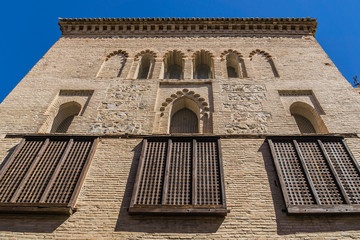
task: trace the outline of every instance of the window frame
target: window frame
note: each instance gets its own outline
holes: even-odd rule
[[[129,214],[147,214],[154,215],[152,214],[199,215],[205,215],[224,216],[227,214],[223,167],[220,138],[212,137],[193,137],[174,136],[170,137],[154,137],[144,138],[142,142],[142,148],[137,170],[135,183],[134,183],[130,206],[128,210]],[[192,160],[191,189],[191,205],[169,205],[165,204],[167,191],[169,184],[169,173],[172,143],[174,141],[179,139],[186,141],[192,141],[192,155],[191,162]],[[218,160],[219,166],[219,191],[221,191],[221,197],[222,205],[197,205],[197,181],[196,177],[197,171],[197,140],[201,139],[210,140],[215,140],[217,144]],[[139,187],[144,166],[146,148],[149,140],[167,141],[166,159],[165,166],[165,173],[162,190],[161,204],[135,204],[139,191]]]
[[[349,197],[344,187],[344,183],[347,184],[347,180],[341,180],[333,164],[333,162],[330,158],[327,151],[324,146],[323,141],[335,142],[336,141],[341,143],[345,153],[348,155],[349,160],[353,165],[354,170],[357,172],[357,176],[360,176],[360,168],[359,164],[352,154],[346,143],[345,139],[343,137],[335,136],[268,136],[266,139],[269,145],[270,151],[278,178],[287,213],[290,214],[311,214],[352,213],[360,213],[360,204],[352,204],[349,199]],[[309,192],[311,193],[315,203],[310,205],[291,204],[284,175],[281,169],[280,163],[275,151],[274,141],[292,141],[297,159],[299,160],[300,166],[304,174],[303,176],[309,187]],[[340,196],[345,203],[343,204],[322,204],[317,192],[319,191],[314,185],[313,179],[310,175],[310,173],[306,163],[305,163],[303,154],[299,146],[298,141],[316,141],[318,145],[323,159],[327,165],[329,172],[333,178],[333,183],[337,186]],[[337,159],[338,162],[343,161]],[[352,169],[345,169],[348,171]]]

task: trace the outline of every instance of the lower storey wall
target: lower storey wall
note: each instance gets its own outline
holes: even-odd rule
[[[17,239],[38,239],[48,238],[69,239],[73,238],[94,239],[108,238],[131,239],[193,239],[286,238],[360,238],[360,215],[333,215],[311,216],[307,215],[289,216],[284,212],[285,207],[276,173],[272,161],[267,143],[262,139],[222,139],[222,147],[227,205],[230,212],[225,218],[193,216],[131,216],[126,212],[129,206],[139,158],[141,149],[141,139],[126,139],[102,138],[97,149],[76,204],[77,212],[70,216],[52,215],[6,214],[0,214],[0,238]],[[0,158],[6,160],[12,149],[22,139],[18,138],[6,138],[0,140]],[[356,159],[360,159],[359,151],[360,139],[352,138],[346,140]]]

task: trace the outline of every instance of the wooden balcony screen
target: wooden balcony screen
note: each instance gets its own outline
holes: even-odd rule
[[[208,138],[179,138],[154,138],[144,139],[142,149],[138,170],[129,212],[132,213],[171,213],[203,214],[226,215],[226,209],[220,143],[220,139]]]
[[[97,139],[92,137],[50,137],[42,136],[40,137],[25,137],[18,145],[13,153],[4,165],[0,171],[0,211],[47,212],[54,212],[71,214],[74,209],[74,206],[91,159],[96,147]]]
[[[360,213],[360,169],[358,164],[352,155],[343,138],[335,137],[268,137],[268,141],[280,183],[288,213],[330,213],[349,212]]]

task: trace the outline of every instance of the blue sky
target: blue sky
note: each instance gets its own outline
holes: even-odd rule
[[[8,1],[2,2],[0,11],[2,20],[0,43],[1,54],[0,67],[1,76],[0,103],[15,86],[57,40],[60,36],[60,31],[57,23],[59,17],[66,18],[87,18],[108,17],[115,18],[138,17],[262,17],[310,17],[318,19],[318,29],[316,38],[332,60],[347,80],[353,84],[352,77],[360,74],[360,0],[311,0],[274,0],[270,1],[248,0],[216,0],[207,0],[157,1],[153,0],[141,1],[126,0],[118,1],[114,0],[60,1]]]

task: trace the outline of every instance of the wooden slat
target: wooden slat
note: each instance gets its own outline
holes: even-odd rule
[[[91,148],[84,165],[82,168],[81,173],[79,177],[76,182],[77,182],[73,192],[72,195],[72,196],[69,202],[69,206],[72,208],[74,208],[76,201],[75,201],[80,193],[81,187],[85,179],[85,177],[90,166],[91,161],[95,153],[97,146],[99,142],[99,138],[96,138],[92,143],[92,144]]]
[[[161,161],[158,161],[156,175],[155,173],[154,184],[155,186],[153,192],[154,197],[153,198],[153,204],[157,204],[162,201],[162,196],[163,190],[162,192],[163,182],[164,178],[163,178],[165,170],[166,161],[162,161],[166,156],[167,152],[167,147],[165,143],[163,143],[160,150],[160,159]],[[163,170],[164,168],[164,172]],[[156,180],[157,178],[157,182]]]
[[[11,199],[10,202],[16,202],[17,199],[23,188],[28,180],[29,177],[32,172],[37,164],[42,155],[47,147],[49,143],[49,138],[47,138],[43,144],[40,150],[37,154],[35,158],[32,162],[29,168],[23,178],[14,194]]]
[[[226,197],[225,190],[224,173],[223,165],[222,156],[221,139],[217,139],[217,143],[218,159],[219,166],[220,182],[221,199],[221,203],[224,209],[225,208],[226,210]]]
[[[285,202],[286,207],[290,206],[290,202],[287,189],[286,190],[286,185],[284,179],[285,179],[283,174],[282,173],[281,168],[279,163],[279,159],[277,157],[276,152],[273,141],[270,139],[268,139],[269,146],[271,151],[272,159],[273,157],[275,167],[278,177]]]
[[[142,142],[142,148],[141,155],[139,160],[137,172],[137,176],[135,181],[133,189],[132,198],[130,203],[130,207],[134,206],[135,202],[136,201],[139,188],[140,177],[143,170],[144,161],[146,148],[147,148],[147,139],[144,139]]]
[[[340,179],[332,163],[324,146],[321,140],[317,140],[318,143],[324,155],[325,159],[327,162],[330,168],[331,172],[335,178],[337,184],[340,189],[342,195],[345,200],[346,203],[349,204],[351,203],[348,196]]]
[[[170,161],[172,154],[172,149],[173,145],[172,144],[172,140],[170,139],[168,139],[167,154],[165,165],[165,173],[163,186],[162,203],[162,204],[166,204],[168,199],[167,199],[169,183],[169,177],[170,165]]]
[[[193,205],[197,205],[197,143],[196,139],[193,139],[192,146],[193,149],[192,154],[192,203]]]
[[[40,199],[40,203],[44,203],[45,202],[52,187],[60,171],[61,167],[68,155],[75,140],[71,139],[70,140],[55,170],[41,198]]]
[[[12,196],[15,192],[22,179],[26,173],[31,164],[32,160],[35,158],[37,153],[40,149],[43,143],[43,140],[38,140],[36,141],[26,141],[23,147],[7,170],[6,172],[0,180],[1,184],[1,196],[0,201],[10,202]]]
[[[25,142],[25,138],[24,137],[16,147],[14,151],[7,161],[6,161],[5,165],[1,168],[0,173],[0,179],[2,178],[8,168],[12,163],[14,159],[17,155],[23,146],[24,146]]]
[[[316,204],[321,204],[319,197],[316,190],[308,169],[304,160],[302,153],[296,140],[293,140],[293,143],[295,147],[297,153],[306,176],[311,190],[315,200]]]
[[[344,147],[347,153],[350,157],[352,159],[357,171],[359,174],[360,176],[360,166],[358,162],[351,152],[346,143],[345,139],[343,139],[341,140]]]
[[[16,202],[25,202],[38,203],[50,179],[52,174],[56,167],[61,157],[61,156],[65,149],[68,141],[60,140],[51,140],[45,152],[44,152],[37,165],[36,168],[31,175],[24,188],[24,189],[18,198]]]

